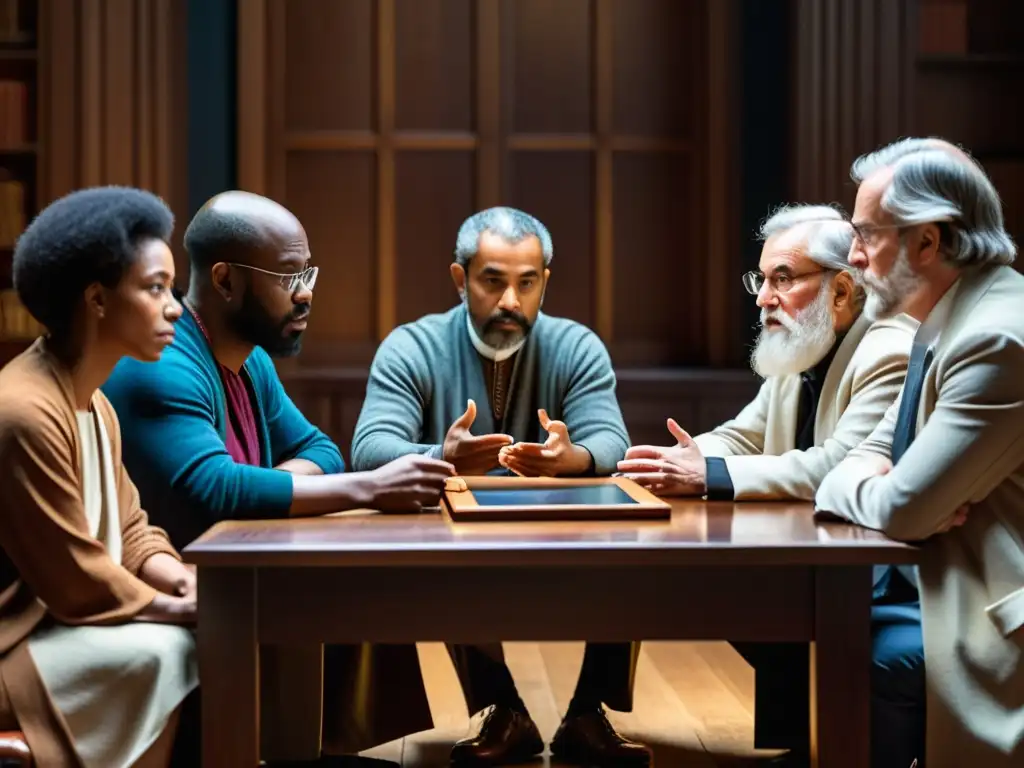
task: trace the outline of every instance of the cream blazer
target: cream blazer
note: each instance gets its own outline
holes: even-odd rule
[[[894,469],[879,477],[863,459],[871,454],[889,458],[899,403],[893,405],[872,435],[826,478],[816,496],[817,508],[905,541],[921,541],[923,550],[919,568],[927,687],[927,764],[929,768],[1019,768],[1024,765],[1024,277],[1007,266],[963,273],[948,309],[923,386],[917,417],[917,436]],[[966,524],[944,533],[936,533],[963,503],[971,504]]]
[[[813,499],[820,482],[850,451],[871,433],[900,392],[906,374],[911,346],[918,323],[905,315],[873,323],[862,315],[856,320],[841,343],[823,381],[814,427],[814,447],[804,451],[795,449],[801,382],[799,374],[766,378],[755,399],[732,420],[707,433],[693,439],[705,456],[725,457],[737,500],[762,499]]]

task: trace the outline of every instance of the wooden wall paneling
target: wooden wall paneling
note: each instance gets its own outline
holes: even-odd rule
[[[508,43],[514,53],[514,79],[512,89],[504,95],[514,104],[512,129],[516,134],[555,135],[585,135],[591,133],[593,120],[591,90],[588,86],[592,81],[591,31],[593,23],[590,0],[511,0],[511,25],[506,31]]]
[[[552,14],[550,0],[508,1],[502,42],[511,53],[508,63],[511,87],[502,94],[509,106],[509,124],[506,202],[538,217],[551,232],[555,250],[551,282],[545,298],[544,311],[593,326],[594,247],[593,168],[594,137],[592,130],[594,118],[591,87],[594,72],[592,4],[586,0],[572,0],[559,6],[559,14]]]
[[[281,368],[330,364],[342,358],[366,364],[376,347],[379,304],[380,195],[379,112],[373,84],[379,80],[378,17],[372,0],[321,3],[317,0],[270,0],[266,6],[268,59],[265,125],[266,185],[263,193],[287,205],[302,221],[309,238],[312,256],[321,269],[302,357],[281,362]]]
[[[728,232],[734,182],[728,166],[734,139],[729,129],[731,59],[735,51],[731,4],[723,11],[707,2],[580,0],[559,3],[554,15],[552,0],[433,0],[412,5],[386,0],[261,0],[239,5],[239,168],[243,186],[277,197],[307,223],[313,250],[323,268],[317,306],[299,365],[366,364],[374,347],[398,322],[452,305],[443,274],[435,281],[434,252],[450,251],[457,224],[473,210],[504,202],[530,209],[550,225],[556,245],[555,280],[545,309],[590,324],[611,345],[617,365],[724,365],[737,358],[731,299],[711,301],[735,277],[736,237]],[[635,302],[618,277],[636,259],[649,282],[642,290],[658,294],[644,311],[661,313],[639,325],[629,315]],[[353,153],[373,156],[373,176],[333,182],[315,169]],[[621,217],[647,216],[641,240],[657,243],[650,253],[617,235]],[[474,153],[472,200],[465,205],[466,152]],[[372,208],[345,203],[358,186],[371,196]],[[621,337],[621,324],[663,336],[658,338]],[[675,218],[652,218],[642,205],[656,194],[666,197],[649,205]],[[435,176],[434,201],[421,193],[428,167]],[[426,256],[415,255],[417,222],[430,242],[419,244]],[[296,172],[308,182],[330,186],[300,191]],[[616,178],[624,174],[647,187],[626,187]],[[439,233],[448,218],[453,222],[447,242]],[[670,285],[663,276],[684,273]]]
[[[187,48],[179,42],[187,36],[187,9],[177,0],[140,0],[140,4],[151,7],[149,18],[150,35],[139,39],[151,41],[153,58],[148,68],[152,70],[151,91],[154,97],[148,102],[152,117],[152,151],[149,157],[142,155],[140,165],[152,167],[153,189],[161,191],[177,215],[174,252],[179,285],[188,272],[188,261],[182,243],[187,221],[185,217],[189,211],[188,134],[189,97],[187,75]]]
[[[459,300],[449,275],[457,229],[476,205],[480,182],[497,185],[499,101],[484,94],[484,104],[475,103],[475,58],[495,64],[499,55],[497,48],[473,55],[480,45],[491,45],[478,39],[488,29],[478,17],[485,9],[474,9],[475,0],[426,0],[416,3],[397,3],[395,19],[395,230],[394,324],[409,322],[430,313],[446,310]],[[473,132],[476,120],[491,123],[487,150]],[[494,163],[481,180],[486,163]],[[382,338],[391,328],[380,328]]]
[[[551,276],[544,303],[544,311],[555,316],[570,317],[589,326],[594,327],[594,198],[595,190],[593,153],[585,151],[538,150],[512,152],[510,162],[511,190],[508,200],[511,204],[538,217],[550,231],[554,244],[555,256],[551,265]]]
[[[377,75],[376,92],[378,142],[377,157],[377,263],[377,320],[376,333],[381,340],[395,325],[395,250],[396,246],[395,153],[393,138],[395,127],[395,0],[379,0],[375,3],[377,35]]]
[[[237,136],[237,174],[239,189],[265,195],[267,191],[267,175],[266,166],[269,147],[266,134],[268,76],[270,64],[267,47],[267,0],[248,0],[237,8],[238,105]]]
[[[187,200],[187,97],[185,48],[180,42],[185,33],[185,3],[169,0],[43,0],[41,17],[47,49],[44,57],[40,131],[47,149],[39,192],[40,206],[81,187],[121,183],[148,189],[162,197],[177,215],[179,239]],[[184,260],[178,248],[175,261],[181,271]]]
[[[135,34],[139,44],[134,53],[132,64],[136,74],[134,81],[134,96],[138,109],[138,140],[135,147],[135,160],[137,167],[137,177],[141,186],[150,187],[154,185],[156,172],[154,160],[155,136],[152,100],[154,96],[152,86],[155,68],[151,57],[146,55],[146,51],[155,47],[155,43],[151,18],[154,8],[152,3],[142,2],[135,10]]]
[[[40,4],[40,30],[39,81],[45,86],[40,89],[39,147],[41,152],[37,190],[37,210],[41,209],[46,203],[71,191],[75,186],[78,144],[76,140],[79,122],[78,90],[75,86],[79,39],[78,35],[79,21],[77,4],[69,4],[54,8],[55,0],[44,0]]]
[[[706,120],[704,124],[704,141],[707,151],[699,154],[703,161],[701,175],[707,186],[707,215],[704,221],[707,246],[706,310],[707,343],[710,365],[719,368],[743,364],[744,348],[739,344],[738,301],[742,297],[740,279],[742,270],[739,259],[740,243],[737,226],[738,212],[734,191],[737,186],[738,165],[732,148],[738,145],[736,95],[738,91],[730,42],[737,34],[738,7],[735,0],[722,0],[709,4],[707,16],[706,55],[708,63]]]
[[[501,204],[502,195],[501,177],[503,148],[502,75],[501,0],[476,0],[474,4],[475,18],[475,68],[476,134],[479,141],[476,162],[476,210],[481,210]]]
[[[81,6],[82,57],[80,63],[82,96],[80,102],[82,110],[81,132],[82,150],[79,156],[81,163],[79,186],[92,186],[100,184],[104,165],[103,151],[106,144],[102,141],[103,97],[102,77],[103,73],[102,58],[104,49],[103,32],[103,2],[84,2]]]
[[[688,179],[695,171],[693,158],[687,153],[661,155],[645,152],[630,152],[616,156],[615,179],[616,216],[615,225],[616,270],[615,275],[615,340],[611,346],[612,357],[618,367],[676,367],[682,364],[704,362],[705,345],[702,270],[693,269],[693,262],[685,257],[686,240],[693,227],[693,209],[698,203],[692,199],[692,184],[679,185],[678,179]]]
[[[614,137],[614,49],[613,0],[597,0],[595,8],[595,45],[596,73],[594,89],[597,137],[594,202],[595,206],[595,292],[596,296],[595,329],[606,345],[614,343],[614,277],[615,273],[614,224],[614,165],[612,144]]]
[[[849,212],[856,192],[848,177],[850,164],[859,155],[906,134],[910,126],[913,83],[909,26],[913,0],[799,0],[793,22],[796,26],[797,52],[794,116],[796,121],[794,156],[796,165],[794,201],[814,203],[839,203]]]
[[[346,149],[289,152],[287,181],[282,198],[301,220],[308,236],[313,260],[321,267],[300,363],[304,365],[327,365],[337,359],[339,346],[362,363],[368,362],[375,346],[377,331],[375,319],[377,280],[372,256],[377,236],[375,217],[378,196],[376,192],[377,160],[373,151]]]
[[[459,299],[449,273],[457,229],[474,205],[475,158],[473,151],[446,151],[409,150],[396,153],[395,211],[396,227],[395,324],[411,322],[427,314],[442,311],[458,303]]]
[[[938,135],[963,145],[977,157],[1021,154],[1024,148],[1019,129],[1024,120],[1024,101],[1010,96],[1019,92],[1024,66],[1023,61],[1020,66],[1004,68],[962,66],[938,63],[922,66],[916,77],[915,101],[915,135]]]
[[[449,135],[472,136],[474,129],[474,54],[479,31],[474,11],[475,0],[423,0],[415,3],[398,2],[395,7],[394,27],[395,83],[395,131],[401,133],[408,131],[444,137]]]
[[[286,194],[288,157],[286,150],[286,132],[290,127],[288,120],[299,120],[303,113],[300,104],[318,104],[331,105],[332,101],[318,98],[312,77],[303,78],[301,68],[298,77],[288,78],[288,74],[296,58],[301,57],[305,47],[305,41],[312,31],[294,24],[296,3],[286,6],[286,0],[271,0],[267,8],[267,25],[270,65],[267,80],[267,112],[264,118],[269,146],[273,149],[266,161],[266,194],[273,199],[283,200]]]
[[[700,41],[706,30],[705,4],[646,1],[614,5],[613,96],[614,302],[612,356],[618,366],[659,366],[706,365],[709,359],[707,346],[706,281],[708,256],[706,235],[707,195],[700,154],[705,133],[707,61]]]
[[[103,178],[109,183],[129,185],[135,183],[135,151],[136,113],[142,114],[137,101],[138,92],[135,87],[136,64],[135,57],[136,47],[141,41],[136,38],[135,13],[136,0],[105,0],[103,24],[105,35],[110,44],[104,45],[102,64],[102,79],[104,86],[103,118]],[[134,39],[136,44],[123,44]]]

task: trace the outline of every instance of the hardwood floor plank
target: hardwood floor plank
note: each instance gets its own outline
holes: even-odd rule
[[[679,698],[683,707],[695,724],[696,733],[704,748],[714,755],[751,757],[763,754],[754,751],[752,741],[753,719],[743,702],[724,680],[724,673],[708,664],[697,643],[651,643],[644,646],[644,650],[668,686]]]

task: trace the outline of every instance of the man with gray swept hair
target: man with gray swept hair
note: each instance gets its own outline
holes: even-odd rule
[[[911,138],[889,145],[854,162],[851,175],[858,184],[850,262],[863,270],[869,293],[867,311],[880,318],[904,311],[920,321],[903,390],[875,431],[823,480],[815,499],[818,510],[882,532],[896,539],[923,543],[919,579],[927,660],[927,746],[917,757],[927,756],[927,768],[1010,768],[1024,763],[1024,417],[1024,278],[1011,267],[1017,249],[1005,230],[999,196],[981,167],[963,150],[943,140]]]
[[[732,420],[693,439],[671,418],[667,425],[678,443],[671,447],[639,446],[629,449],[618,470],[659,495],[702,495],[711,500],[812,499],[822,478],[870,433],[897,396],[903,382],[916,323],[903,315],[875,322],[862,313],[864,294],[859,270],[851,268],[847,261],[854,231],[839,211],[828,206],[800,205],[781,208],[763,224],[760,234],[764,243],[758,271],[745,274],[742,282],[760,306],[762,330],[750,360],[755,371],[765,379],[756,398]],[[755,668],[755,748],[789,748],[784,765],[806,765],[809,760],[809,647],[803,643],[743,644],[735,646]],[[922,686],[922,651],[916,595],[911,590],[898,605],[873,606],[874,740],[881,751],[892,751],[891,743],[904,741],[924,717],[911,709],[909,723],[903,705],[915,699],[904,692]],[[907,768],[909,761],[875,764]]]
[[[450,273],[461,301],[455,308],[397,328],[382,342],[371,367],[366,395],[353,440],[352,463],[356,470],[371,470],[403,455],[420,454],[450,462],[461,476],[512,473],[529,476],[611,475],[628,446],[628,436],[615,394],[616,379],[607,351],[598,336],[581,324],[541,313],[553,252],[551,237],[541,222],[523,211],[499,206],[472,215],[460,228]],[[620,711],[630,710],[636,657],[632,644],[587,644],[575,694],[550,747],[558,761],[601,766],[633,766],[649,764],[649,750],[618,735],[608,721],[601,704]],[[516,689],[499,644],[488,646],[449,645],[471,714],[488,710],[478,734],[453,746],[452,761],[465,765],[493,765],[524,761],[543,751],[544,744]]]

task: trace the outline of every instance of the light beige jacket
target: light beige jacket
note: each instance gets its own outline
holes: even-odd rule
[[[724,457],[734,488],[736,499],[813,499],[820,482],[850,451],[870,434],[899,393],[906,373],[911,346],[918,324],[906,315],[873,323],[862,315],[854,322],[838,349],[824,380],[815,419],[814,447],[803,451],[795,449],[801,381],[799,374],[766,378],[755,399],[732,420],[707,433],[693,438],[705,456]]]
[[[919,566],[927,687],[927,766],[933,768],[1019,768],[1024,765],[1024,277],[1008,266],[966,272],[921,326],[924,344],[938,331],[934,357],[925,377],[917,417],[916,437],[896,466],[887,475],[877,476],[864,457],[890,457],[898,400],[872,435],[825,479],[816,497],[816,507],[900,540],[923,541],[923,558]],[[966,524],[945,533],[936,533],[962,504],[971,504]]]

